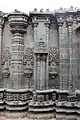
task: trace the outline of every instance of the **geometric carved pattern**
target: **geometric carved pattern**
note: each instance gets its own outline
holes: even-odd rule
[[[6,97],[5,95],[7,101],[24,101],[28,99],[28,94],[30,93],[21,93],[23,94],[19,93],[12,93],[14,94],[10,93],[6,93]]]

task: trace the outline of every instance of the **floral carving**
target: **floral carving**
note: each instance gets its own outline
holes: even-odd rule
[[[55,79],[58,75],[58,73],[59,67],[58,69],[59,61],[59,52],[57,48],[52,48],[54,47],[50,48],[49,55],[49,64],[50,68],[49,71],[49,75],[51,79]]]
[[[23,63],[24,65],[29,64],[33,65],[34,61],[33,56],[33,48],[26,48],[25,54],[24,55],[24,59]]]
[[[57,64],[59,64],[59,52],[57,48],[51,47],[50,46],[49,55],[49,64],[52,64],[50,63],[55,62]]]

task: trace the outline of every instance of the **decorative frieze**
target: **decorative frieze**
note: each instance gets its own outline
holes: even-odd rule
[[[6,101],[27,101],[29,98],[28,94],[30,93],[26,92],[28,93],[17,93],[13,92],[15,93],[9,92],[11,93],[7,92],[6,95]]]

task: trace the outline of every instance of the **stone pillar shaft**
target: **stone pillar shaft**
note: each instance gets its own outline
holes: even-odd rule
[[[36,85],[37,83],[35,83],[39,81],[36,81],[36,69],[37,63],[36,62],[37,58],[36,60],[36,55],[34,55],[34,88],[38,87]],[[38,27],[34,26],[34,46],[37,46],[36,45],[36,41],[37,35],[37,28]],[[34,51],[35,51],[35,49],[36,47],[34,47]],[[40,83],[38,83],[38,84],[39,84]]]
[[[9,88],[12,89],[19,89],[24,88],[24,78],[23,76],[24,72],[23,67],[23,63],[24,47],[24,33],[26,33],[27,21],[28,17],[27,15],[20,12],[14,11],[13,13],[8,15],[8,17],[10,28],[12,35],[12,49],[11,53],[12,51],[11,56],[11,68],[10,79],[10,83]]]
[[[17,89],[20,87],[22,86],[19,86],[21,82],[23,73],[23,60],[24,46],[24,39],[22,34],[18,33],[14,33],[13,35],[12,42],[12,48],[11,63],[11,76],[13,87]]]
[[[46,31],[46,45],[48,51],[49,48],[49,34],[50,22],[49,18],[45,20],[47,21],[45,23]],[[49,64],[48,57],[48,53],[46,56],[46,63],[45,64],[46,68],[45,66],[46,70],[46,74],[45,75],[46,81],[45,85],[46,83],[46,89],[48,89],[49,85],[48,87],[49,74],[49,66],[48,62]]]
[[[63,38],[63,31],[62,27],[63,23],[57,25],[59,25],[58,31],[59,29],[59,45],[60,51],[59,49],[60,55],[60,89],[63,89],[63,75],[61,71],[62,68],[61,59],[62,54],[61,47],[62,42]]]
[[[68,24],[68,28],[69,40],[69,61],[70,59],[69,68],[69,90],[72,89],[73,85],[72,78],[72,23],[70,24]]]
[[[37,30],[38,22],[36,18],[36,17],[32,19],[33,26],[34,30],[34,51],[35,53],[36,45],[37,34]],[[36,60],[37,62],[36,54],[34,54],[34,89],[38,88],[37,87],[37,81],[38,83],[38,87],[39,85],[39,81],[36,80],[36,72],[38,68],[37,69],[37,64]],[[38,75],[37,73],[37,77],[38,79]]]

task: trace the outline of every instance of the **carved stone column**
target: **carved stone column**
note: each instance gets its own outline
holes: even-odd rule
[[[72,90],[73,86],[73,83],[72,78],[73,80],[72,75],[72,25],[73,21],[71,16],[67,18],[68,31],[69,43],[69,61],[70,59],[69,68],[69,90]]]
[[[32,17],[32,22],[34,30],[34,51],[35,53],[36,45],[37,33],[37,31],[38,21],[36,17],[34,17],[33,19]],[[34,53],[34,90],[37,86],[35,85],[37,84],[36,81],[37,83],[36,78],[36,55]],[[37,75],[38,75],[38,74],[37,73]],[[38,84],[39,84],[39,83],[38,82]]]
[[[49,49],[49,33],[50,23],[50,19],[48,18],[47,17],[45,21],[46,33],[46,45],[48,51]],[[46,63],[46,89],[48,89],[49,85],[48,87],[49,74],[49,69],[48,62],[49,64],[48,56],[47,54],[46,58],[47,56],[46,60],[47,58]]]
[[[62,17],[61,17],[57,19],[58,25],[59,38],[59,50],[60,54],[59,52],[60,56],[60,75],[59,73],[60,77],[59,80],[60,78],[60,89],[63,89],[63,74],[61,70],[62,68],[62,61],[61,63],[62,57],[61,59],[62,55],[62,51],[61,48],[63,37],[63,21]]]
[[[24,46],[24,33],[26,32],[27,22],[27,17],[28,19],[27,15],[18,11],[16,11],[13,13],[8,15],[9,23],[11,29],[12,37],[12,47],[11,62],[11,67],[10,82],[10,88],[17,89],[21,89],[23,85],[24,88],[24,84],[23,75],[24,74],[23,67],[23,62]]]
[[[24,47],[24,33],[26,33],[27,22],[28,16],[25,14],[19,11],[15,10],[14,12],[9,14],[8,17],[9,24],[10,26],[10,30],[12,34],[12,40],[11,61],[10,78],[10,80],[9,84],[8,89],[5,90],[5,96],[6,108],[10,113],[11,114],[7,113],[6,112],[7,116],[13,117],[11,116],[20,117],[18,116],[26,113],[24,111],[28,110],[28,100],[29,100],[31,96],[30,97],[30,93],[28,89],[23,89],[25,85],[24,75],[27,74],[25,75],[29,78],[30,77],[30,73],[29,69],[26,68],[25,73],[23,68],[23,63]],[[13,115],[13,112],[10,111],[12,111],[16,112],[18,113]],[[24,113],[17,115],[20,111]]]

